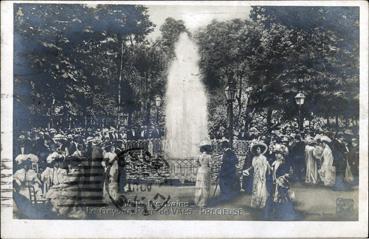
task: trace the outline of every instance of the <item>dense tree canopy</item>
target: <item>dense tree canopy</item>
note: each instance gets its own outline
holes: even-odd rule
[[[16,4],[14,10],[14,55],[15,124],[25,126],[25,122],[37,122],[43,125],[56,115],[74,119],[78,122],[86,121],[86,117],[99,121],[113,121],[123,114],[128,115],[128,123],[149,124],[156,95],[164,96],[168,66],[174,56],[174,48],[180,34],[188,31],[183,20],[168,18],[160,28],[161,35],[156,41],[149,41],[147,36],[156,26],[150,21],[147,8],[137,5],[98,5],[94,7],[78,4]],[[236,127],[250,127],[254,119],[265,118],[266,125],[271,130],[276,123],[296,118],[296,106],[294,96],[300,91],[307,95],[303,110],[306,119],[312,116],[351,118],[358,117],[359,73],[359,8],[347,7],[253,7],[248,18],[225,21],[213,21],[192,34],[198,44],[201,57],[200,66],[204,81],[209,93],[209,127],[214,129],[226,122],[226,108],[224,90],[228,83],[232,83],[237,89],[234,107]]]
[[[224,89],[229,80],[237,82],[239,96],[236,98],[235,111],[246,121],[251,112],[266,113],[268,127],[272,126],[274,115],[281,115],[283,120],[288,120],[296,116],[296,105],[293,98],[299,90],[306,95],[306,102],[303,109],[307,118],[312,113],[325,117],[336,116],[354,117],[358,116],[359,75],[358,70],[358,9],[354,8],[290,7],[253,7],[250,16],[251,20],[235,20],[224,22],[213,22],[199,31],[196,36],[200,46],[201,64],[204,76],[204,81],[212,91],[212,102],[210,106],[210,115],[216,125],[223,122],[217,122],[218,113],[225,114],[224,108],[220,111],[219,101],[224,101]],[[250,86],[253,90],[249,93],[249,110],[245,109],[242,95]]]

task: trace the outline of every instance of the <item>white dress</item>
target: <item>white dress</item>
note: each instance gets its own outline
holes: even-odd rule
[[[335,184],[335,180],[336,174],[335,168],[333,165],[333,160],[334,160],[333,156],[332,151],[328,145],[327,144],[323,150],[322,157],[322,161],[323,159],[322,165],[319,171],[318,172],[321,179],[325,186],[332,186]]]
[[[104,202],[109,202],[111,201],[110,196],[113,200],[117,200],[119,196],[118,191],[118,165],[118,161],[115,159],[111,164],[106,167],[105,172],[107,174],[104,182],[103,191]]]
[[[254,170],[253,186],[251,202],[251,207],[256,208],[264,208],[268,197],[268,193],[266,183],[266,176],[270,169],[270,166],[265,156],[263,155],[258,155],[260,156],[255,156],[252,161],[252,166]]]
[[[210,169],[209,165],[211,158],[211,156],[205,153],[204,153],[199,156],[198,161],[200,165],[197,172],[195,191],[195,197],[194,201],[197,206],[202,207],[206,206],[209,197],[210,191]]]
[[[318,179],[318,174],[317,163],[316,159],[313,154],[315,147],[313,146],[307,145],[305,148],[305,154],[306,170],[305,183],[310,184],[316,184]]]
[[[29,169],[27,172],[24,168],[17,170],[14,175],[13,178],[20,188],[19,191],[20,194],[29,199],[30,199],[30,187],[34,187],[36,199],[40,199],[42,196],[41,183],[37,176],[37,174],[33,169]]]

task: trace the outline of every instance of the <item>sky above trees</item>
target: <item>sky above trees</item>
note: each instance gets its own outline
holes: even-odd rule
[[[200,27],[206,26],[208,24],[213,20],[224,21],[238,18],[243,19],[249,18],[251,7],[245,6],[242,7],[238,6],[190,6],[186,5],[182,6],[168,5],[147,5],[148,12],[150,16],[150,20],[157,26],[152,33],[147,36],[152,39],[155,39],[160,36],[160,32],[159,27],[164,23],[166,18],[170,17],[179,20],[183,20],[185,25],[188,30],[193,31]]]

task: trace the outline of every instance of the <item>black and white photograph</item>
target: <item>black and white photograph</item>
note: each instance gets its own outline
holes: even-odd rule
[[[261,222],[358,222],[367,216],[367,195],[368,135],[367,67],[367,49],[363,48],[362,13],[369,7],[361,1],[354,1],[350,4],[294,4],[288,5],[229,2],[220,4],[185,2],[20,2],[9,3],[7,9],[12,17],[7,24],[11,25],[10,45],[4,46],[2,32],[2,50],[12,54],[5,69],[2,65],[2,142],[1,169],[2,207],[10,210],[12,220],[37,222],[42,220],[87,222],[108,220],[121,221],[196,221]]]

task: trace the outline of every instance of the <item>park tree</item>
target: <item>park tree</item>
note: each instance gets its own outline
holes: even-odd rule
[[[146,8],[141,6],[121,5],[99,5],[92,7],[84,5],[58,4],[18,4],[15,8],[15,53],[17,57],[15,71],[15,87],[26,88],[29,95],[20,95],[16,98],[20,104],[29,104],[30,100],[43,103],[34,109],[27,109],[34,115],[46,115],[43,111],[52,109],[54,104],[65,102],[69,113],[83,116],[90,115],[95,117],[111,116],[116,115],[120,105],[127,111],[136,109],[129,100],[134,96],[133,87],[134,77],[138,71],[134,62],[136,45],[149,44],[146,39],[146,35],[152,31],[153,25],[149,20]]]
[[[314,113],[319,116],[330,117],[335,116],[338,127],[338,116],[358,116],[358,107],[346,107],[349,105],[358,106],[357,98],[359,91],[359,86],[358,81],[359,77],[359,28],[358,9],[350,7],[288,7],[283,9],[275,7],[254,7],[250,16],[253,20],[262,25],[264,29],[271,33],[276,25],[284,26],[289,30],[292,37],[290,47],[293,50],[284,61],[287,61],[292,67],[286,67],[281,75],[284,78],[290,78],[289,83],[296,79],[301,79],[301,82],[295,82],[295,87],[289,87],[291,84],[286,85],[292,94],[297,90],[303,91],[308,96],[305,109],[305,113]],[[293,114],[293,110],[286,110],[286,116]]]
[[[271,130],[276,126],[274,118],[278,117],[279,123],[295,119],[297,107],[293,99],[297,92],[302,91],[308,96],[307,101],[303,110],[306,117],[312,112],[321,117],[328,112],[328,117],[332,115],[354,113],[356,110],[347,112],[344,102],[348,102],[357,98],[358,90],[358,14],[354,8],[335,8],[303,7],[253,7],[250,16],[250,20],[235,20],[223,22],[213,22],[198,32],[197,36],[200,47],[201,59],[200,65],[204,75],[204,82],[212,92],[213,96],[210,101],[210,117],[220,110],[212,110],[212,107],[219,108],[220,101],[225,102],[224,93],[225,85],[230,78],[236,83],[240,96],[251,86],[253,90],[249,94],[248,109],[241,113],[244,117],[244,122],[248,122],[247,117],[253,111],[255,116],[264,116],[267,128]],[[241,97],[237,97],[234,111],[239,113],[243,107],[240,101]],[[341,23],[345,30],[341,30],[334,22]]]

